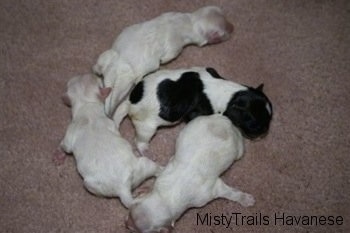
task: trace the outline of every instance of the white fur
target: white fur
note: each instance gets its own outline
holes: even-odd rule
[[[204,91],[211,102],[214,113],[222,113],[224,112],[231,97],[234,92],[247,89],[246,87],[228,80],[213,78],[206,70],[206,68],[200,67],[193,67],[189,69],[165,70],[160,70],[145,77],[143,81],[144,83],[144,89],[141,101],[132,105],[128,99],[122,102],[122,103],[117,109],[114,115],[114,121],[118,126],[126,114],[129,114],[136,130],[136,144],[138,149],[141,154],[145,154],[145,152],[148,148],[150,140],[159,126],[166,126],[174,124],[159,117],[160,104],[156,94],[159,83],[167,79],[175,81],[179,79],[183,73],[191,71],[198,72],[205,87]]]
[[[61,143],[61,148],[68,153],[73,153],[76,161],[78,171],[84,180],[85,187],[93,194],[110,197],[120,197],[122,203],[127,207],[131,205],[133,201],[131,193],[131,189],[139,184],[146,178],[154,175],[159,171],[159,167],[153,162],[145,157],[139,158],[135,156],[129,143],[121,137],[120,133],[116,129],[114,122],[105,116],[104,109],[103,100],[103,90],[99,88],[101,80],[91,75],[73,77],[68,83],[68,90],[65,96],[71,101],[73,118]]]
[[[105,108],[106,115],[112,115],[116,107],[125,96],[135,83],[141,80],[143,76],[158,69],[161,64],[168,62],[178,56],[184,46],[191,44],[195,44],[199,46],[212,43],[217,43],[228,39],[229,35],[233,30],[233,26],[225,18],[220,8],[212,6],[208,6],[199,9],[192,13],[185,13],[173,12],[165,13],[151,20],[125,28],[117,38],[113,44],[112,48],[101,54],[93,68],[94,72],[104,76],[104,83],[105,87],[113,87],[112,94],[106,99]]]
[[[194,207],[200,207],[217,198],[225,198],[229,200],[237,202],[244,206],[250,206],[254,204],[254,198],[249,194],[240,191],[225,184],[219,177],[235,160],[240,159],[243,153],[243,139],[238,129],[234,127],[226,117],[217,114],[215,115],[198,117],[190,122],[181,132],[176,143],[176,152],[165,168],[156,179],[153,189],[150,193],[135,199],[135,203],[130,209],[130,213],[128,223],[129,227],[144,233],[152,232],[156,232],[173,226],[175,221],[189,208]]]

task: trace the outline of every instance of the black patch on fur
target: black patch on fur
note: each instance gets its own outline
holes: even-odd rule
[[[206,71],[213,77],[219,79],[225,79],[223,77],[218,74],[218,72],[213,68],[210,67],[206,68]]]
[[[197,98],[196,104],[192,110],[184,117],[185,122],[188,122],[197,117],[203,115],[210,115],[214,113],[211,103],[206,94],[202,91]]]
[[[248,87],[248,90],[240,91],[235,93],[230,100],[224,113],[223,114],[229,118],[234,125],[240,129],[243,135],[247,138],[253,139],[261,136],[266,134],[269,128],[269,125],[272,118],[272,106],[269,100],[261,90]],[[271,115],[266,107],[268,104],[271,110]]]
[[[175,122],[183,119],[190,120],[202,113],[208,112],[208,108],[212,111],[210,103],[208,99],[203,92],[204,87],[202,81],[201,81],[197,72],[184,72],[181,76],[177,81],[173,81],[169,79],[164,80],[158,85],[157,94],[158,99],[160,103],[160,109],[159,116],[163,119],[170,122]]]
[[[142,81],[138,83],[131,92],[129,98],[129,99],[132,104],[136,104],[137,103],[141,100],[143,96],[144,86],[144,82]]]

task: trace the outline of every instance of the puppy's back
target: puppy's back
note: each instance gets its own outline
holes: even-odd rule
[[[181,132],[176,143],[176,159],[189,163],[193,163],[193,166],[204,170],[202,171],[213,173],[212,175],[219,175],[231,165],[233,161],[239,159],[243,153],[243,139],[239,130],[231,124],[228,118],[218,114],[198,117],[190,122]]]

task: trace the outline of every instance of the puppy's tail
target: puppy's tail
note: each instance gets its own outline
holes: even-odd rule
[[[129,110],[130,103],[128,99],[126,99],[119,105],[115,112],[113,116],[113,120],[115,124],[117,130],[119,130],[119,128],[120,124],[127,114],[128,114]]]

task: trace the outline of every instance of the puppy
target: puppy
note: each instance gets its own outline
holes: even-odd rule
[[[76,161],[78,171],[84,180],[84,185],[92,194],[109,197],[120,197],[122,203],[128,208],[132,204],[133,200],[131,193],[131,189],[135,187],[145,179],[159,172],[159,167],[153,162],[145,157],[137,158],[133,153],[131,146],[120,134],[115,128],[114,122],[105,115],[103,101],[110,92],[110,88],[100,88],[101,83],[100,79],[92,75],[76,76],[68,82],[68,90],[64,97],[65,102],[71,105],[72,109],[72,120],[62,141],[60,147],[67,153],[73,153]]]
[[[192,13],[183,13],[173,12],[165,13],[151,20],[128,27],[122,31],[113,44],[112,48],[101,54],[93,68],[94,72],[99,75],[104,77],[104,87],[113,87],[111,95],[107,97],[105,104],[105,111],[108,116],[112,116],[117,106],[120,102],[127,94],[134,84],[141,80],[143,76],[158,69],[161,64],[166,63],[178,56],[184,46],[191,44],[202,46],[206,44],[218,43],[228,39],[233,30],[233,26],[225,18],[220,8],[212,6],[208,6],[199,9]]]
[[[143,81],[139,82],[131,92],[130,97],[121,104],[114,115],[114,119],[117,126],[127,113],[131,118],[136,130],[136,141],[137,147],[140,153],[144,154],[148,147],[149,142],[159,126],[165,126],[175,124],[183,120],[187,122],[200,115],[208,115],[216,113],[222,114],[229,118],[234,125],[239,128],[244,136],[251,139],[256,138],[267,133],[272,116],[272,106],[269,100],[262,91],[262,84],[257,88],[248,87],[224,79],[212,68],[194,67],[190,69],[168,70],[161,70],[145,77]]]
[[[203,206],[212,200],[218,198],[225,198],[229,200],[237,202],[244,206],[250,206],[254,204],[254,198],[249,194],[240,191],[225,184],[219,177],[234,161],[240,159],[243,153],[243,139],[240,132],[226,117],[217,114],[215,115],[198,117],[189,123],[180,133],[176,143],[176,152],[167,165],[157,178],[151,192],[135,199],[135,203],[131,206],[129,217],[126,223],[127,227],[142,233],[157,232],[167,232],[166,229],[173,227],[176,220],[189,208]]]

